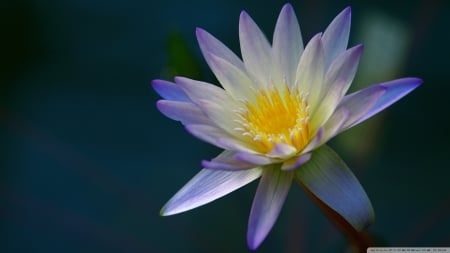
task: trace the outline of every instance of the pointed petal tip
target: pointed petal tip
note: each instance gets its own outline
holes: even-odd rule
[[[424,82],[423,79],[415,77],[405,77],[407,78],[402,78],[386,82],[379,85],[387,90],[390,89],[397,87],[403,86],[403,88],[407,90],[405,94],[403,95],[405,95],[413,90],[419,86]]]
[[[252,250],[256,250],[261,244],[263,240],[254,238],[253,235],[247,234],[247,244],[249,249]]]
[[[244,10],[242,10],[240,14],[240,15],[239,19],[240,17],[240,22],[245,19],[249,18],[250,17],[248,13]]]
[[[291,3],[287,3],[283,5],[281,12],[292,12],[294,11],[293,7]]]
[[[209,34],[206,30],[202,29],[204,28],[196,27],[195,31],[197,39],[197,40],[201,41],[199,40],[203,40],[204,36],[205,36]]]
[[[348,6],[345,8],[344,9],[342,12],[348,15],[351,15],[352,7],[350,6]]]

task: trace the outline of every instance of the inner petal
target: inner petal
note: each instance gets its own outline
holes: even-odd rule
[[[310,129],[309,124],[309,109],[305,95],[297,91],[297,89],[291,90],[286,86],[280,88],[274,87],[267,90],[258,90],[255,99],[250,102],[246,101],[241,109],[238,113],[242,124],[242,128],[238,129],[249,141],[253,143],[257,150],[262,153],[267,153],[271,151],[276,144],[282,143],[290,145],[300,151],[305,147],[309,140],[309,133]]]

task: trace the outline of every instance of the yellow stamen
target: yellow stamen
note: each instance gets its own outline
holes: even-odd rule
[[[245,109],[238,113],[242,116],[243,122],[243,135],[255,144],[259,151],[265,153],[270,152],[273,148],[275,144],[283,143],[294,146],[299,152],[305,147],[309,140],[309,108],[306,101],[305,95],[300,93],[296,90],[291,91],[286,87],[281,91],[274,87],[272,89],[259,91],[256,95],[255,101],[249,102],[245,102]]]

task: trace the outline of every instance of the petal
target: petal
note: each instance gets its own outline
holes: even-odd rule
[[[232,51],[216,38],[210,34],[206,31],[200,28],[196,28],[196,33],[197,39],[201,50],[209,66],[212,67],[213,72],[215,73],[215,69],[211,65],[211,60],[210,55],[212,54],[217,56],[223,59],[236,67],[240,69],[244,69],[244,64]]]
[[[209,64],[214,71],[217,78],[221,84],[234,98],[244,100],[250,100],[254,95],[252,89],[255,85],[248,76],[244,68],[239,69],[239,68],[225,60],[224,59],[212,54],[209,54]]]
[[[247,237],[248,246],[252,249],[256,249],[266,237],[273,226],[280,212],[290,187],[294,173],[281,171],[278,167],[265,167],[252,205],[248,226]]]
[[[331,127],[332,124],[338,124],[334,122],[341,122],[342,114],[346,114],[346,120],[338,127],[333,128],[334,134],[329,133],[329,135],[327,135],[328,139],[340,133],[349,128],[358,120],[365,115],[386,92],[386,87],[379,85],[372,85],[372,86],[362,90],[353,93],[345,97],[341,102],[325,125]]]
[[[165,99],[170,100],[178,101],[189,102],[191,101],[185,93],[179,86],[174,83],[168,81],[162,80],[153,80],[152,82],[152,86],[155,91],[162,97]]]
[[[301,57],[297,68],[296,75],[296,84],[300,91],[309,94],[308,104],[313,112],[316,106],[320,102],[319,99],[322,93],[323,86],[324,70],[324,53],[322,44],[321,39],[321,34],[315,35],[306,46],[304,51]]]
[[[324,33],[322,39],[325,52],[325,68],[327,69],[336,57],[346,50],[348,43],[350,30],[351,16],[351,8],[347,6],[341,13],[337,15],[327,28]]]
[[[235,171],[231,171],[211,170],[203,169],[195,176],[169,200],[161,210],[160,214],[164,216],[172,215],[192,209],[208,203],[221,197],[259,178],[262,172],[261,168],[254,168],[254,169]]]
[[[283,143],[279,143],[274,146],[274,148],[266,155],[273,158],[285,158],[293,156],[297,151],[298,150],[294,147],[290,145]]]
[[[254,164],[256,166],[261,165],[265,165],[269,164],[274,163],[274,160],[268,157],[261,155],[251,153],[243,152],[238,152],[235,154],[235,158],[240,161]]]
[[[311,192],[318,198],[332,209],[338,213],[352,225],[357,230],[361,230],[374,221],[374,212],[371,203],[364,190],[354,175],[348,167],[332,149],[324,145],[313,152],[311,160],[302,167],[295,171],[295,177],[299,183]]]
[[[355,115],[352,120],[347,123],[344,130],[354,126],[360,123],[376,114],[397,101],[412,91],[416,88],[423,83],[423,80],[416,78],[403,78],[371,86],[361,91],[369,89],[374,86],[376,87],[378,86],[383,88],[384,90],[383,94],[381,95],[373,106],[363,114],[355,114],[354,111],[357,110],[357,105],[349,105],[352,104],[351,100],[358,99],[354,97],[361,95],[354,93],[347,96],[343,98],[342,105],[344,107],[346,107]]]
[[[317,147],[319,143],[321,143],[324,137],[324,127],[320,127],[317,131],[317,132],[314,136],[310,141],[306,147],[302,150],[302,154],[303,154],[307,153],[311,151]]]
[[[311,157],[311,153],[307,153],[297,157],[296,157],[284,162],[281,167],[281,170],[288,171],[294,170],[298,168],[307,162],[308,162]]]
[[[335,111],[336,107],[349,88],[354,78],[359,62],[363,47],[362,45],[358,45],[344,52],[332,63],[325,76],[324,83],[325,84],[324,91],[324,96],[317,108],[316,111],[312,111],[311,124],[313,129],[314,129],[322,125],[331,115]]]
[[[230,103],[234,102],[227,92],[223,89],[212,84],[183,77],[175,77],[175,82],[181,87],[191,100],[195,103],[199,100],[212,100],[218,103]]]
[[[295,81],[295,73],[301,54],[303,51],[303,43],[299,25],[294,11],[291,4],[285,4],[282,9],[278,18],[275,29],[273,39],[273,57],[274,63],[272,64],[274,72],[277,73],[278,79],[276,83],[286,83],[291,87]]]
[[[184,125],[193,124],[198,124],[213,125],[214,123],[208,118],[206,116],[198,107],[198,106],[192,103],[167,100],[159,100],[157,103],[157,107],[161,113],[170,118],[177,121],[181,121]]]
[[[237,116],[235,112],[238,108],[237,102],[224,90],[214,85],[208,83],[181,77],[176,77],[175,80],[177,84],[179,84],[191,99],[205,114],[209,118],[218,126],[219,126],[230,134],[235,134],[234,129],[241,126],[235,121]]]
[[[239,27],[239,35],[242,57],[247,70],[256,84],[264,87],[267,86],[270,79],[271,53],[271,47],[265,36],[249,15],[244,11],[240,14]]]
[[[196,137],[204,141],[221,148],[228,150],[232,150],[252,153],[256,153],[246,144],[236,139],[220,128],[209,125],[202,125],[192,124],[190,125],[186,125],[185,127],[187,131]]]
[[[315,147],[311,148],[313,149],[320,146],[341,132],[341,130],[350,117],[350,112],[345,109],[341,109],[343,110],[339,110],[333,114],[323,127],[323,137],[317,142]]]
[[[225,170],[237,170],[248,169],[256,167],[255,163],[251,163],[241,160],[236,157],[236,154],[239,152],[226,150],[219,155],[210,161],[202,161],[202,165],[206,168],[208,169]]]

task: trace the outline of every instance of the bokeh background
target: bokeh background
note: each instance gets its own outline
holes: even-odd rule
[[[238,17],[242,9],[247,10],[270,39],[276,19],[284,1],[189,1],[13,0],[1,0],[0,8],[0,252],[247,252],[245,237],[248,216],[257,182],[253,183],[213,203],[186,213],[170,217],[159,217],[159,208],[200,169],[200,160],[213,158],[220,151],[188,135],[181,125],[162,116],[154,107],[159,96],[150,88],[150,80],[158,78],[170,79],[174,74],[216,82],[202,58],[195,37],[195,28],[199,26],[209,31],[238,53]],[[296,11],[305,41],[324,29],[344,7],[352,6],[351,46],[363,42],[366,46],[354,88],[405,76],[417,76],[426,80],[422,86],[381,114],[334,140],[331,144],[351,167],[372,200],[376,213],[376,221],[368,230],[379,246],[450,246],[450,132],[449,110],[450,78],[448,62],[450,55],[450,9],[448,1],[361,1],[301,0],[291,1]],[[258,252],[352,252],[352,247],[344,236],[299,187],[294,184],[279,219]]]

